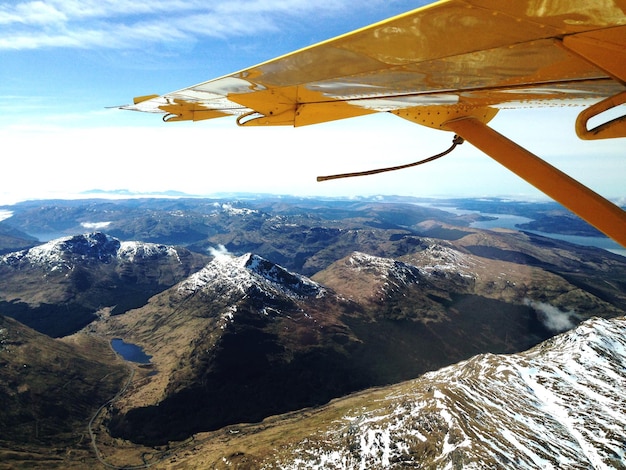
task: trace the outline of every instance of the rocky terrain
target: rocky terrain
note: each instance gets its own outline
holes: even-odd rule
[[[419,460],[437,469],[487,459],[505,467],[513,460],[527,466],[564,462],[575,466],[601,468],[619,461],[616,440],[605,423],[605,411],[585,415],[585,420],[603,432],[602,451],[576,437],[589,459],[577,461],[566,431],[554,431],[554,447],[536,438],[532,446],[509,450],[532,434],[528,429],[512,428],[495,437],[477,423],[485,419],[482,410],[502,420],[493,403],[505,403],[507,386],[524,387],[510,390],[517,423],[549,423],[552,417],[542,416],[520,397],[544,393],[551,376],[532,376],[512,364],[519,357],[544,357],[536,352],[515,356],[563,332],[601,329],[607,344],[619,345],[619,319],[626,313],[626,258],[600,249],[575,245],[534,234],[512,230],[480,230],[469,226],[479,214],[453,214],[403,201],[329,201],[262,199],[249,201],[173,200],[31,202],[12,208],[13,215],[2,220],[24,245],[16,251],[0,245],[0,313],[46,333],[46,337],[6,317],[12,329],[64,354],[41,353],[27,359],[46,372],[17,378],[21,356],[0,356],[6,365],[0,372],[13,406],[1,423],[24,423],[25,434],[3,434],[6,462],[24,461],[27,467],[81,466],[80,462],[117,467],[144,465],[262,468],[340,468],[393,467]],[[71,406],[56,378],[68,387],[85,373],[85,366],[94,372],[75,391],[89,390],[96,374],[107,385],[90,400],[74,398],[83,407],[68,414],[67,427],[48,432],[49,440],[30,439],[41,434],[35,417]],[[124,373],[107,344],[116,337],[141,347],[151,358],[149,364],[131,365]],[[91,418],[96,452],[88,453],[87,422],[115,388],[123,393]],[[606,402],[614,397],[604,383],[620,374],[594,378],[598,392],[588,399]],[[452,375],[466,377],[466,388],[442,388],[458,379],[437,369],[468,360]],[[504,395],[468,408],[461,404],[492,393],[492,382]],[[583,353],[558,350],[549,357],[555,368],[566,367],[558,357]],[[399,427],[379,433],[370,423],[386,423],[385,414]],[[599,353],[611,371],[619,357],[603,348]],[[419,425],[392,413],[395,406],[418,419]],[[60,236],[60,232],[97,228],[102,231]],[[18,390],[38,390],[31,402]],[[356,402],[363,410],[337,414]],[[380,396],[402,396],[401,406]],[[549,370],[558,379],[574,372]],[[412,437],[393,438],[405,428]],[[47,243],[31,239],[54,235]],[[583,340],[568,342],[585,349]],[[284,449],[269,457],[267,449]],[[484,448],[475,443],[487,435]]]
[[[277,458],[281,468],[374,468],[416,465],[443,468],[448,465],[465,468],[520,468],[575,467],[622,468],[626,457],[626,439],[622,431],[626,422],[626,408],[621,391],[626,382],[626,321],[623,317],[609,321],[594,319],[525,353],[509,356],[478,355],[470,360],[423,376],[418,380],[377,393],[377,399],[366,408],[351,407],[326,430],[288,448],[289,459]],[[339,447],[332,444],[333,437],[343,441]]]

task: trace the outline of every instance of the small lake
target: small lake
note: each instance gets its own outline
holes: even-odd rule
[[[145,354],[142,348],[136,345],[129,343],[124,342],[121,338],[116,338],[111,341],[112,347],[116,353],[120,354],[124,359],[128,361],[142,364],[146,364],[150,363],[151,357]]]

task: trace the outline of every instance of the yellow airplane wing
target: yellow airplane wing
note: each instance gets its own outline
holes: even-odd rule
[[[121,108],[162,114],[165,121],[200,120],[233,115],[240,126],[292,125],[296,127],[379,112],[389,112],[419,124],[456,133],[626,247],[626,212],[486,126],[500,109],[545,106],[586,105],[574,125],[578,136],[584,139],[626,137],[626,115],[589,128],[590,121],[603,112],[626,103],[626,0],[443,0],[241,71],[167,94],[138,97],[133,104]]]

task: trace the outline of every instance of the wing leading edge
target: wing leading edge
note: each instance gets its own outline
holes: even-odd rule
[[[380,112],[389,112],[422,125],[455,132],[622,244],[626,246],[626,213],[587,188],[577,183],[536,157],[542,164],[532,163],[527,151],[514,152],[516,163],[502,162],[500,144],[506,140],[486,125],[499,109],[508,108],[577,105],[588,106],[578,117],[575,130],[581,139],[626,137],[626,115],[589,129],[591,118],[626,102],[626,0],[579,0],[557,1],[443,0],[241,71],[161,96],[154,95],[136,98],[134,104],[121,108],[162,114],[165,121],[200,120],[233,115],[240,126],[290,125],[296,127]],[[485,139],[480,146],[474,141]]]

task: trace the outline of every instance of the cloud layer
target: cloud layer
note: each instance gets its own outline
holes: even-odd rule
[[[156,42],[193,41],[201,37],[226,38],[236,36],[247,36],[279,29],[281,18],[312,13],[317,15],[332,14],[351,7],[351,0],[320,0],[313,2],[306,0],[259,0],[255,1],[219,0],[210,2],[197,0],[155,0],[148,2],[139,2],[133,0],[37,0],[36,1],[0,2],[0,50],[17,50],[53,47],[78,48],[136,48]]]

